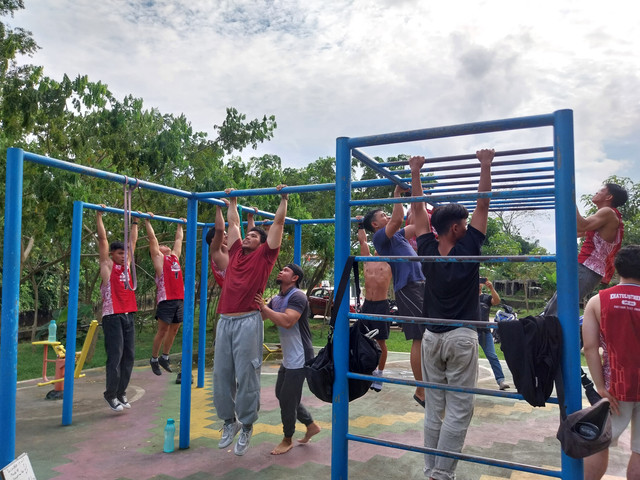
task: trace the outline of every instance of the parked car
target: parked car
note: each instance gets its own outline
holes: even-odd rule
[[[332,311],[328,308],[328,304],[332,304],[334,292],[332,287],[318,287],[313,289],[308,297],[310,308],[310,317],[321,316],[330,316]],[[352,302],[350,306],[350,313],[356,313],[355,305],[352,298]]]

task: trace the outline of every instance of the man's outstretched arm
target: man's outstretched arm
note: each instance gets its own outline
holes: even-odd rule
[[[367,235],[365,230],[361,223],[361,217],[360,222],[358,226],[357,236],[360,246],[360,256],[371,256],[370,249],[367,240]]]
[[[418,237],[431,231],[430,221],[426,206],[424,202],[413,202],[411,205],[414,220],[415,236]],[[411,172],[412,197],[424,197],[423,189],[421,181],[421,169],[425,162],[425,158],[421,156],[410,157],[409,164]]]
[[[174,244],[172,252],[176,257],[180,258],[183,244],[184,233],[183,228],[183,223],[178,223],[176,227],[176,232],[174,240]],[[186,219],[182,218],[180,219],[186,222]]]
[[[229,197],[229,206],[227,211],[228,233],[228,244],[229,248],[239,239],[241,239],[240,224],[240,220],[237,207],[237,197]],[[226,189],[224,192],[229,193],[235,189]]]
[[[288,202],[288,194],[281,194],[281,200],[273,221],[273,223],[269,229],[267,236],[267,245],[272,249],[279,248],[281,244],[287,210]],[[279,190],[287,186],[282,184],[275,187]]]
[[[491,168],[491,164],[495,155],[495,150],[491,149],[483,149],[476,152],[476,155],[479,160],[481,165],[480,176],[478,187],[478,192],[491,192],[492,188]],[[482,233],[486,235],[490,198],[478,198],[476,202],[476,207],[473,213],[470,225]]]
[[[395,203],[393,207],[392,214],[385,228],[385,233],[388,238],[392,238],[395,233],[401,229],[404,216],[404,208],[402,203]],[[396,184],[394,191],[394,198],[399,198],[404,191],[408,190]]]
[[[226,270],[229,260],[228,249],[223,248],[223,243],[225,231],[225,222],[221,207],[217,204],[216,208],[215,229],[215,233],[210,245],[210,257],[211,259],[219,270]],[[228,206],[229,202],[223,199]]]

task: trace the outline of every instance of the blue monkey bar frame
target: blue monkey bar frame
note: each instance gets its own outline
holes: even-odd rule
[[[373,201],[350,202],[350,190],[402,183],[408,184],[409,180],[398,176],[408,172],[399,170],[380,174],[386,178],[351,182],[350,166],[344,160],[351,148],[457,135],[550,125],[549,115],[408,132],[355,139],[337,139],[337,164],[336,183],[315,185],[286,187],[280,191],[274,188],[220,192],[193,193],[144,181],[136,181],[136,186],[184,198],[188,201],[185,273],[185,318],[190,315],[190,326],[183,333],[183,371],[191,362],[192,355],[195,273],[195,251],[197,228],[197,201],[225,205],[219,198],[233,196],[253,196],[286,193],[303,193],[317,191],[336,191],[336,219],[298,220],[287,218],[286,223],[294,225],[294,261],[299,263],[301,256],[301,229],[303,224],[336,223],[336,244],[336,266],[348,255],[349,224],[358,220],[349,216],[350,207],[357,204],[364,205]],[[10,386],[0,391],[0,429],[8,433],[0,447],[0,465],[6,465],[15,458],[15,410],[17,367],[17,345],[23,166],[24,160],[85,175],[126,184],[135,179],[11,148],[7,152],[7,181],[5,201],[4,282],[2,298],[2,335],[0,369],[8,373],[4,383]],[[556,148],[543,147],[507,152],[498,152],[498,156],[540,153],[553,150],[556,164],[559,151],[570,152],[570,174],[566,168],[559,174],[554,167],[556,186],[559,178],[573,179],[573,158],[572,125],[556,127]],[[339,359],[345,355],[346,341],[344,315],[340,323],[341,333],[336,335],[336,385],[333,392],[346,392],[346,364]],[[190,382],[183,382],[181,393],[180,448],[188,448],[190,433]],[[99,208],[95,205],[75,201],[72,231],[72,264],[79,265],[81,222],[83,208]],[[205,350],[206,294],[205,290],[200,297],[200,336],[199,351]],[[334,435],[341,434],[344,441],[344,455],[334,467],[341,471],[346,466],[346,442],[348,434],[345,422],[334,422]],[[70,274],[70,290],[69,305],[77,304],[79,274],[72,268]],[[548,208],[549,197],[557,210],[558,198],[550,191],[537,194],[546,199],[538,205],[529,199],[528,208]],[[458,193],[461,201],[470,201],[477,197],[462,186],[445,190],[441,188],[440,194]],[[206,284],[208,273],[208,247],[203,240],[201,255],[204,266],[201,270],[201,280]],[[204,385],[204,356],[199,355],[198,387]],[[506,165],[546,162],[549,158],[502,162]],[[469,155],[432,159],[439,162],[470,159],[475,156]],[[75,345],[75,330],[69,322],[67,345]],[[63,425],[71,423],[71,407],[63,407]],[[507,202],[511,198],[519,199],[521,195],[506,191],[499,200]],[[570,137],[570,144],[558,149],[558,141]],[[376,203],[408,202],[404,199],[384,199]],[[574,197],[566,194],[560,202],[574,202]],[[558,301],[561,315],[566,304],[561,296]],[[273,213],[257,212],[264,217],[273,219]],[[423,178],[426,190],[433,176]],[[204,239],[210,224],[205,224],[201,234]],[[464,184],[453,181],[448,186],[455,187]],[[494,172],[495,183],[500,183],[498,172]],[[486,195],[494,199],[501,197],[495,193]],[[339,400],[334,406],[334,412],[340,409]],[[182,374],[187,378],[192,373],[188,370]],[[517,183],[504,188],[519,188]],[[575,217],[565,215],[566,219],[575,221]],[[505,177],[504,182],[517,180]],[[442,195],[442,201],[452,198]],[[470,168],[461,164],[458,169]],[[72,377],[66,387],[73,384]],[[571,397],[568,386],[567,399]],[[429,201],[438,200],[434,195]],[[461,177],[448,176],[452,180]],[[577,287],[573,291],[577,299]],[[526,180],[518,176],[517,181]],[[441,181],[439,188],[446,185]],[[562,128],[568,129],[570,136]]]
[[[569,414],[582,408],[579,375],[572,374],[579,370],[577,260],[575,249],[576,235],[573,129],[573,114],[571,110],[560,110],[551,114],[353,138],[341,137],[336,140],[336,182],[335,285],[343,274],[337,266],[345,265],[350,249],[350,230],[348,221],[352,206],[424,201],[426,198],[400,198],[356,201],[351,198],[352,185],[350,176],[352,155],[387,178],[410,173],[406,170],[389,171],[386,167],[406,165],[407,162],[378,163],[358,149],[363,147],[540,127],[552,127],[554,146],[523,150],[515,154],[553,151],[553,157],[524,160],[524,164],[552,162],[551,166],[531,167],[521,170],[497,171],[497,167],[519,163],[494,161],[491,177],[498,176],[491,193],[473,193],[470,185],[466,191],[442,189],[442,184],[428,185],[431,180],[477,177],[473,174],[432,175],[443,168],[432,166],[443,161],[466,160],[474,157],[467,155],[426,161],[423,172],[429,172],[432,176],[423,177],[423,187],[429,203],[436,205],[442,202],[458,201],[470,205],[479,197],[489,197],[498,204],[497,208],[490,207],[491,211],[513,209],[555,209],[556,256],[527,259],[503,257],[437,258],[421,257],[419,261],[556,261],[558,292],[558,313],[563,329],[563,352],[561,368],[565,379],[566,408]],[[348,371],[348,339],[349,319],[371,317],[349,313],[348,299],[344,298],[339,305],[334,334],[335,379],[333,388],[332,479],[348,479],[348,441],[356,441],[419,452],[452,457],[473,462],[510,468],[570,480],[582,479],[582,461],[570,458],[561,452],[561,472],[462,454],[445,453],[428,448],[401,444],[350,434],[348,430],[349,411],[347,378],[370,379],[374,377],[355,374]],[[428,388],[442,388],[444,386],[389,378],[389,382]],[[517,179],[509,178],[504,183],[499,180],[501,174],[517,174],[521,176]],[[374,261],[408,261],[408,258],[386,257]],[[396,177],[396,184],[410,184],[408,178]],[[355,257],[361,261],[371,261],[373,257]],[[473,168],[467,165],[448,169]],[[481,392],[473,389],[475,393],[497,394],[494,392]],[[423,320],[445,323],[442,319]]]

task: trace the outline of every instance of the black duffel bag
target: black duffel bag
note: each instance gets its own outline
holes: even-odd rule
[[[337,307],[332,313],[329,333],[326,346],[319,351],[318,355],[305,363],[305,374],[309,388],[320,400],[331,403],[333,395],[334,372],[333,349],[333,330],[336,318]],[[369,332],[367,327],[358,320],[349,328],[349,370],[354,373],[371,375],[377,367],[381,354],[380,345],[372,338],[377,331]],[[350,270],[353,264],[357,293],[359,297],[359,287],[357,262],[354,262],[353,257],[349,257],[344,270],[336,296],[335,305],[340,305],[347,284]],[[372,382],[367,380],[348,379],[349,401],[359,398],[369,391]]]

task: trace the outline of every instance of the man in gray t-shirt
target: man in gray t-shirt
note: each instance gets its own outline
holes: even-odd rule
[[[308,319],[309,306],[307,297],[298,287],[303,277],[303,270],[297,264],[289,264],[280,271],[276,281],[280,286],[280,292],[266,305],[261,308],[262,319],[268,318],[278,327],[283,355],[283,360],[278,372],[276,387],[276,396],[279,401],[284,434],[282,442],[272,450],[272,454],[277,455],[287,453],[292,447],[292,437],[295,431],[296,419],[305,425],[307,429],[304,437],[298,441],[306,444],[311,437],[320,432],[320,428],[313,420],[309,412],[301,403],[302,389],[305,378],[304,363],[314,356]],[[263,304],[263,298],[259,294],[255,296],[259,304]]]

